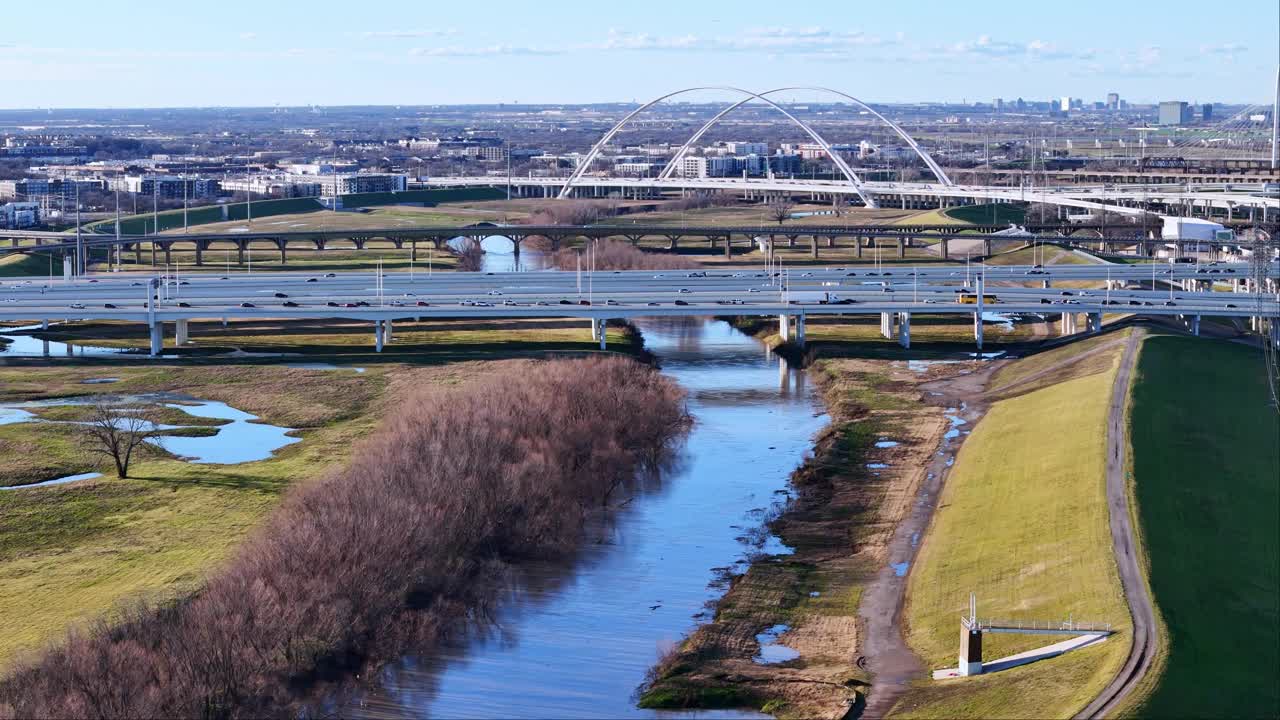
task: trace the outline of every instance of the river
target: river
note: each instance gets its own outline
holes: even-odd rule
[[[659,712],[636,709],[633,695],[662,648],[675,643],[695,627],[724,588],[711,585],[726,567],[740,572],[753,552],[788,552],[776,539],[756,532],[772,505],[786,500],[788,477],[810,450],[813,437],[827,422],[801,372],[784,367],[757,342],[719,321],[649,319],[637,322],[651,351],[659,357],[663,371],[686,387],[695,424],[677,466],[615,514],[571,567],[532,568],[498,610],[496,631],[425,658],[406,657],[383,672],[375,687],[343,708],[340,714],[373,717],[485,718],[489,717],[566,718],[631,717],[768,717],[747,711]]]

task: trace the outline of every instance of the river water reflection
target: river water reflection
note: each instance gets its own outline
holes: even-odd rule
[[[696,422],[678,466],[620,510],[571,567],[533,569],[498,611],[499,630],[438,654],[430,661],[408,656],[384,672],[379,686],[340,710],[341,714],[369,717],[526,717],[530,718],[669,717],[762,717],[748,712],[661,713],[636,709],[633,694],[663,645],[675,643],[704,617],[705,605],[723,592],[709,586],[720,567],[741,570],[750,554],[780,549],[776,540],[752,531],[772,505],[785,499],[788,477],[810,448],[813,435],[827,422],[799,372],[781,367],[760,344],[719,321],[650,319],[638,321],[648,348],[660,358],[664,372],[685,386]]]

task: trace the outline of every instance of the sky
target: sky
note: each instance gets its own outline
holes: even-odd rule
[[[799,84],[830,86],[869,102],[988,101],[996,97],[1046,100],[1067,95],[1097,101],[1112,91],[1131,101],[1272,102],[1280,53],[1280,1],[1266,0],[1126,2],[1021,0],[810,1],[790,0],[579,2],[575,0],[509,1],[329,0],[220,0],[210,3],[63,0],[57,3],[11,2],[0,19],[0,108],[359,105],[640,102],[686,86],[729,85],[755,90]]]

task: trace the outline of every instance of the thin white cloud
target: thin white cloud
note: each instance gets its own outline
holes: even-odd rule
[[[409,51],[410,55],[418,57],[481,57],[504,56],[534,56],[562,54],[562,50],[551,48],[497,44],[486,46],[445,46],[429,48],[414,48]]]
[[[359,34],[366,39],[415,39],[420,38],[453,36],[459,32],[453,28],[446,29],[395,30],[391,31],[366,31]]]
[[[239,39],[246,41],[250,41],[254,40],[258,37],[256,32],[244,32],[239,34]]]

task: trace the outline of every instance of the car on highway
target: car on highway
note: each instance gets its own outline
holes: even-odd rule
[[[180,302],[179,301],[178,306],[184,308],[190,308],[191,306],[189,303],[185,302]]]
[[[681,288],[677,291],[682,294],[690,294],[692,291],[687,288]]]
[[[288,295],[282,292],[275,292],[274,295],[275,298],[286,298],[289,296]]]
[[[565,305],[569,305],[573,304],[572,301],[565,299],[561,299],[558,303],[558,304]]]
[[[417,301],[415,306],[422,307],[428,307],[429,303],[425,301]]]
[[[311,283],[316,282],[318,282],[318,279],[314,277],[310,277],[312,278],[308,278],[305,282]]]
[[[1163,304],[1166,306],[1172,307],[1173,306],[1177,306],[1175,302],[1170,300],[1166,300]]]
[[[674,304],[678,306],[685,306],[689,305],[689,303],[683,300],[678,299],[674,301]]]
[[[707,273],[704,271],[695,271],[687,274],[686,277],[691,278],[703,278],[707,277]]]
[[[1047,298],[1040,298],[1039,302],[1041,303],[1039,304],[1053,304],[1053,301]]]
[[[1063,296],[1071,296],[1074,294],[1069,291],[1061,291],[1060,295]]]
[[[650,307],[655,307],[660,306],[660,303],[656,302],[649,302],[645,304]]]
[[[71,303],[68,307],[72,309],[85,309],[85,305],[81,303]]]
[[[370,307],[370,303],[367,301],[359,300],[361,301],[356,301],[355,305],[359,307]]]
[[[511,300],[507,299],[509,300],[504,300],[502,304],[505,306],[516,306],[519,304],[514,301],[515,300]]]
[[[116,309],[119,307],[118,306],[112,303],[104,303],[104,308],[107,309]]]
[[[1127,305],[1134,306],[1141,306],[1141,302],[1137,300],[1129,300]]]
[[[580,305],[590,306],[592,304],[590,300],[579,300],[578,303]]]
[[[551,304],[546,301],[536,301],[534,304],[537,306],[548,306]]]
[[[1229,303],[1225,305],[1226,308],[1231,309],[1236,309],[1237,307],[1235,304]]]
[[[240,307],[245,308],[254,308],[257,306],[253,303],[247,301],[245,302],[240,303]]]
[[[492,296],[501,296],[504,294],[503,293],[497,290],[491,290],[487,292],[487,295]]]
[[[299,303],[292,301],[287,301],[281,304],[284,307],[289,307],[293,308],[300,307]]]
[[[749,293],[758,293],[761,291],[757,288],[750,288],[746,291]]]
[[[328,301],[325,306],[332,307],[339,307],[342,306],[338,303],[334,301]]]
[[[335,278],[337,277],[336,273],[330,272],[331,273],[327,273],[323,276],[326,278]]]
[[[615,300],[611,299],[607,299],[609,300],[606,300],[606,305],[609,306],[618,306],[619,302]]]

